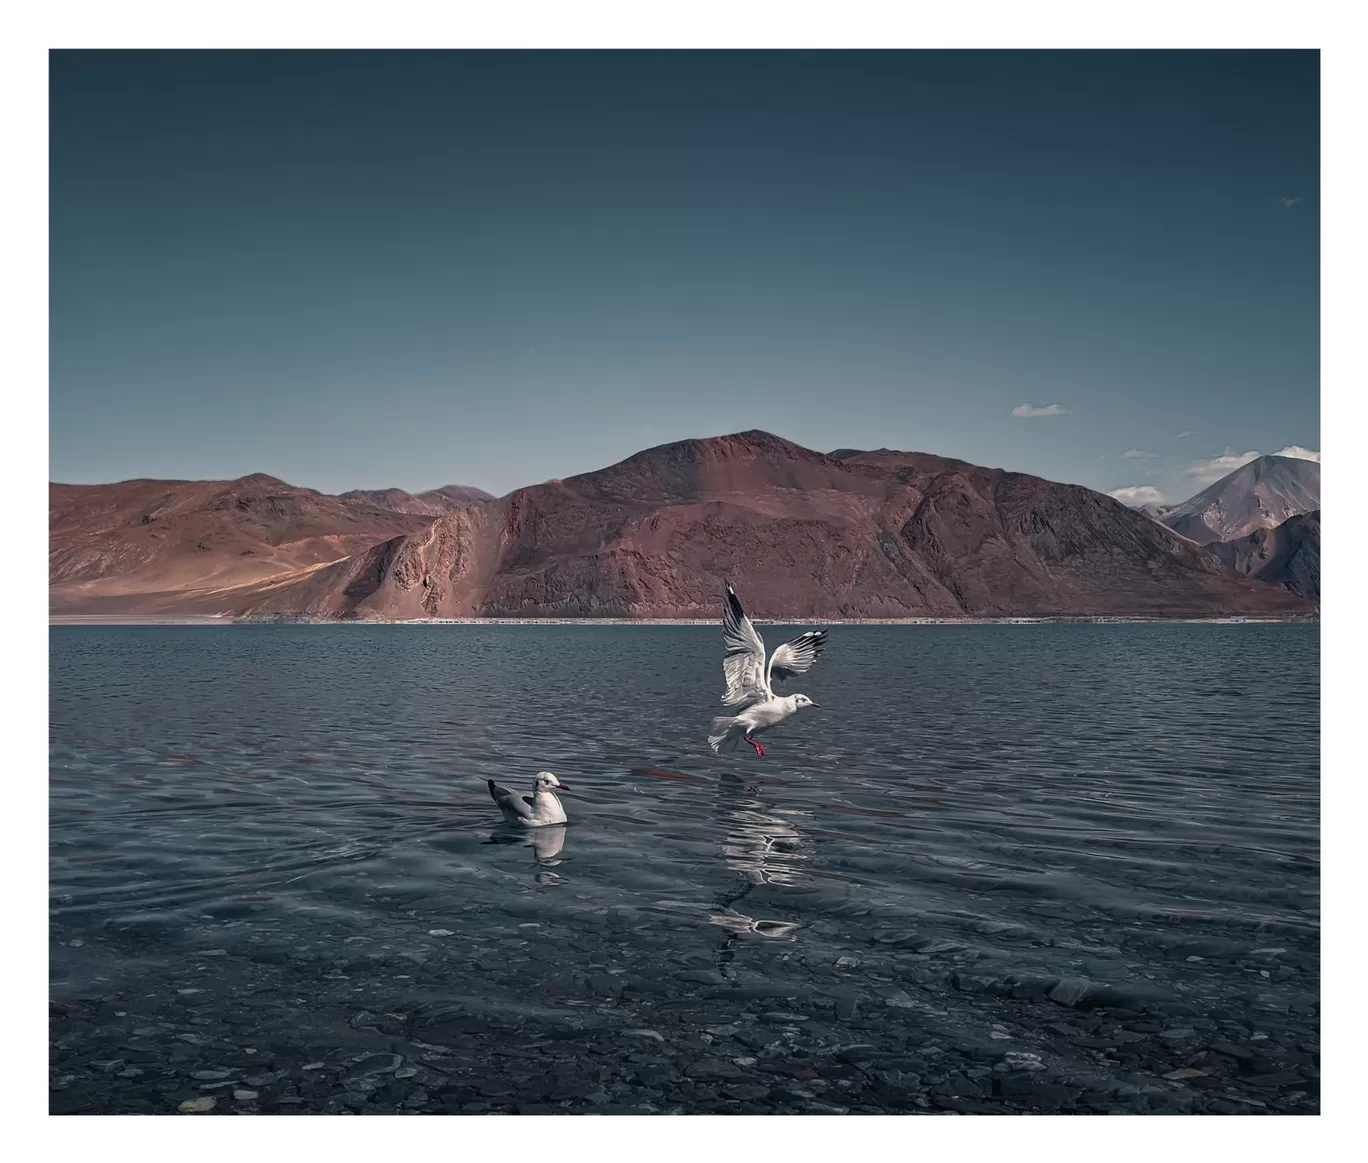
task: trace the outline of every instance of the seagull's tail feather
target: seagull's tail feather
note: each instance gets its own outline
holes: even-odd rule
[[[708,740],[710,746],[715,752],[734,751],[739,746],[744,730],[738,730],[738,718],[734,716],[722,716],[713,719]]]

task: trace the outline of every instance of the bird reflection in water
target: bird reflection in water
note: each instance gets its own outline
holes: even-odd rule
[[[758,786],[730,774],[719,778],[714,814],[727,828],[721,847],[727,864],[752,884],[792,885],[805,878],[801,863],[807,859],[805,839],[793,825],[791,817],[771,814],[761,810]]]
[[[551,869],[563,862],[561,854],[565,844],[567,828],[565,824],[528,829],[516,830],[509,828],[501,828],[491,833],[486,843],[527,846],[533,848],[533,862],[537,869],[535,876],[537,882],[543,884],[563,884],[565,879]]]
[[[801,863],[807,860],[807,841],[793,825],[791,818],[763,811],[758,786],[729,774],[719,777],[713,815],[726,827],[720,844],[726,864],[738,874],[741,882],[716,898],[710,921],[738,935],[747,934],[770,938],[786,938],[800,927],[787,921],[753,917],[737,907],[759,885],[791,886],[806,878]],[[723,957],[730,961],[729,950]]]

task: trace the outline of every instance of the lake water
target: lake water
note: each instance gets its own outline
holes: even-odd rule
[[[694,626],[397,626],[53,627],[51,640],[52,1111],[175,1113],[184,1102],[217,1112],[774,1113],[996,1111],[1316,1112],[1319,1092],[1318,625],[834,626],[820,663],[787,687],[821,703],[764,736],[767,755],[714,756],[704,740],[722,690],[720,629]],[[543,767],[567,781],[568,827],[509,834],[487,794],[487,777],[524,790]],[[772,646],[800,628],[760,627]]]

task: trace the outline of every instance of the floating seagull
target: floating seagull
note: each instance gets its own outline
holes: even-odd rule
[[[726,585],[727,608],[723,623],[723,635],[726,652],[723,664],[727,685],[722,701],[725,705],[746,707],[738,715],[714,718],[708,742],[714,751],[733,751],[743,741],[754,748],[758,757],[764,757],[764,748],[752,735],[770,729],[806,706],[819,706],[806,695],[776,696],[771,683],[807,671],[824,648],[826,631],[809,631],[775,649],[767,664],[764,642],[743,610],[732,584]]]
[[[554,774],[548,771],[537,773],[532,796],[519,796],[514,792],[499,786],[492,780],[487,781],[491,796],[508,823],[523,826],[536,826],[562,824],[568,820],[563,807],[552,789],[568,788]]]

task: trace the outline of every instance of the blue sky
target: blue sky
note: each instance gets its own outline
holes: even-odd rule
[[[146,477],[227,478],[261,470],[321,490],[467,483],[497,492],[602,466],[655,443],[759,427],[817,449],[884,446],[924,450],[1109,490],[1138,487],[1180,501],[1248,452],[1319,447],[1319,65],[1315,52],[1129,52],[645,53],[54,53],[51,95],[51,477],[75,483]]]

